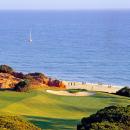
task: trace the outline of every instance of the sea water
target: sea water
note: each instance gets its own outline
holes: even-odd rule
[[[112,11],[106,11],[0,11],[0,64],[7,64],[14,68],[17,71],[21,71],[26,73],[31,72],[41,72],[45,74],[59,79],[72,81],[97,82],[120,85],[130,85],[130,11]],[[32,43],[29,42],[29,37],[31,31],[32,35]]]

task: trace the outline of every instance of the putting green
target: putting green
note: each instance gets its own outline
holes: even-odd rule
[[[38,90],[36,91],[35,91],[24,93],[13,92],[5,91],[0,92],[0,112],[3,113],[9,113],[18,115],[22,115],[36,125],[44,129],[51,130],[71,130],[76,129],[76,125],[80,120],[83,117],[89,116],[89,115],[94,113],[98,110],[107,106],[114,105],[120,105],[125,106],[129,104],[130,104],[130,98],[113,95],[112,94],[102,93],[99,92],[94,95],[83,97],[60,96],[47,93],[46,90]]]

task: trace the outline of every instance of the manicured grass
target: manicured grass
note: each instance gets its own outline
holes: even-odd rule
[[[80,120],[83,117],[89,116],[89,115],[94,113],[98,110],[107,106],[114,105],[120,105],[125,106],[129,104],[130,104],[130,98],[124,97],[119,96],[105,93],[101,93],[99,92],[94,95],[86,97],[74,97],[60,96],[47,93],[45,90],[37,90],[39,91],[34,91],[26,93],[24,91],[23,93],[15,92],[4,91],[0,92],[0,112],[3,113],[9,113],[17,115],[22,115],[36,125],[39,126],[44,129],[51,130],[71,130],[76,129],[76,125]]]
[[[87,92],[87,90],[85,89],[67,89],[66,91],[70,92],[68,93],[72,93],[83,92]]]

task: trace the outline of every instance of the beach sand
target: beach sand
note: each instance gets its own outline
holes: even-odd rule
[[[89,91],[97,91],[111,93],[115,93],[122,88],[124,87],[122,86],[120,86],[108,85],[100,83],[95,84],[93,83],[79,82],[73,82],[67,81],[63,81],[64,83],[67,87],[67,89],[85,89]]]

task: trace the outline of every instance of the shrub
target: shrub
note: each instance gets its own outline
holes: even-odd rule
[[[29,122],[19,117],[15,116],[1,115],[0,118],[0,130],[42,130]]]
[[[8,73],[11,74],[15,71],[9,66],[5,65],[0,65],[0,72],[4,73]]]
[[[87,118],[83,118],[81,121],[81,125],[80,123],[77,127],[77,130],[130,130],[130,106],[124,107],[110,106],[98,111],[96,114],[94,114]]]
[[[91,130],[123,130],[123,129],[118,127],[115,123],[111,123],[107,121],[103,121],[105,122],[97,123],[92,123],[91,126]]]
[[[17,78],[24,79],[25,75],[21,72],[13,72],[12,75]]]
[[[130,88],[129,87],[125,87],[116,92],[117,95],[125,96],[130,97]]]
[[[40,73],[30,73],[24,76],[25,81],[26,80],[28,80],[33,83],[34,82],[40,82],[38,83],[45,81],[43,80],[47,78],[44,74]]]
[[[34,77],[32,78],[36,77],[45,78],[46,76],[44,74],[37,72],[33,73],[30,73],[25,76],[25,78],[28,77],[26,78],[30,77]]]
[[[23,92],[28,90],[29,85],[29,81],[28,80],[25,80],[21,81],[15,85],[14,90],[19,92]]]

